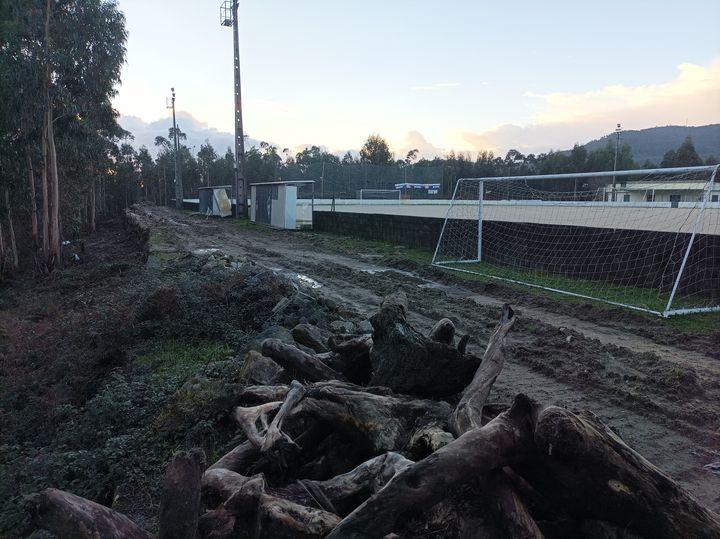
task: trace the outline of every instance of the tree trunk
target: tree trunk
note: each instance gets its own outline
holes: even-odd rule
[[[47,114],[43,114],[43,125],[41,146],[42,152],[41,185],[42,191],[42,243],[43,265],[46,265],[50,255],[50,244],[49,225],[50,221],[49,212],[48,168],[47,123]]]
[[[122,514],[94,502],[67,492],[51,488],[27,497],[24,502],[25,508],[31,515],[33,521],[38,527],[47,530],[63,539],[151,539],[151,535]]]
[[[44,203],[43,207],[45,220],[49,227],[49,234],[47,248],[44,252],[48,271],[52,270],[54,265],[62,263],[61,257],[59,211],[59,186],[56,151],[54,139],[53,108],[50,96],[51,75],[50,56],[49,52],[50,46],[50,22],[52,6],[52,0],[47,0],[45,18],[44,38],[46,69],[45,92],[45,119],[44,123],[45,137],[43,141],[45,158],[44,165],[45,170],[44,191]],[[46,214],[46,203],[50,208]],[[46,244],[44,239],[44,248]]]
[[[202,451],[197,449],[189,452],[177,452],[172,458],[166,469],[163,481],[163,492],[160,505],[159,528],[159,539],[195,539],[201,507],[200,503],[201,483],[205,461],[205,457]]]
[[[38,234],[39,232],[38,227],[37,210],[35,188],[33,165],[29,149],[26,149],[26,162],[28,186],[29,191],[31,226],[31,235],[33,246],[33,251],[37,250],[39,241]]]
[[[56,148],[54,138],[54,128],[52,114],[52,105],[49,103],[47,114],[48,114],[48,154],[49,160],[48,164],[49,170],[48,178],[50,183],[50,199],[51,203],[50,220],[50,254],[54,265],[62,266],[61,242],[60,229],[59,185]]]
[[[0,275],[4,274],[5,268],[5,261],[6,255],[5,250],[4,237],[2,225],[0,221]]]
[[[12,214],[12,209],[10,201],[9,190],[5,189],[5,201],[7,212],[8,226],[9,232],[10,250],[13,259],[12,264],[13,271],[17,271],[19,264],[18,254]]]
[[[92,232],[95,233],[96,231],[96,181],[94,178],[91,184],[90,203],[90,227]]]

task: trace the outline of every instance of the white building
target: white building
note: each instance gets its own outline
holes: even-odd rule
[[[617,202],[655,202],[688,203],[699,202],[703,200],[704,193],[706,186],[706,182],[644,182],[617,182],[615,189]],[[717,182],[710,194],[710,202],[718,202],[720,198],[720,186]],[[613,188],[611,184],[605,187],[605,199],[610,201]]]

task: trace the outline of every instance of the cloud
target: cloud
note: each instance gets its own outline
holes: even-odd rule
[[[500,155],[513,148],[525,153],[545,152],[551,149],[568,149],[576,142],[583,143],[610,133],[618,122],[626,129],[640,129],[663,125],[703,125],[720,122],[720,58],[705,66],[684,63],[678,66],[678,73],[675,79],[661,84],[634,86],[614,85],[582,93],[554,93],[540,94],[526,91],[525,97],[535,102],[536,111],[530,124],[522,126],[509,124],[501,125],[479,133],[463,131],[457,134],[457,139],[474,150],[492,150]]]
[[[211,127],[206,123],[195,118],[187,112],[179,111],[176,115],[177,124],[181,131],[187,135],[187,139],[184,144],[191,148],[192,153],[196,153],[207,139],[219,155],[224,155],[228,147],[234,147],[234,135]],[[172,117],[161,119],[151,122],[147,122],[135,116],[127,116],[121,115],[118,120],[119,124],[134,135],[133,146],[137,149],[144,144],[153,156],[158,153],[154,143],[156,136],[168,137],[168,132],[172,125]],[[246,149],[259,146],[259,140],[247,137],[245,141]]]
[[[393,144],[393,149],[396,159],[404,159],[409,151],[415,149],[419,150],[419,157],[429,159],[442,155],[443,150],[433,145],[418,131],[411,131],[406,134],[404,138]]]
[[[425,85],[413,86],[411,90],[420,91],[432,91],[444,88],[456,87],[460,86],[460,82],[440,82],[442,83],[437,83],[429,85]]]

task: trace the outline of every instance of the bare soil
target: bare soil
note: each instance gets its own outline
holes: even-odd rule
[[[631,313],[537,297],[491,283],[472,282],[396,255],[381,254],[335,237],[307,232],[291,232],[234,223],[230,220],[208,220],[203,217],[152,206],[140,206],[136,211],[140,219],[151,227],[150,266],[174,253],[216,248],[234,257],[245,257],[294,281],[301,288],[311,289],[349,321],[358,324],[375,312],[383,296],[401,286],[409,296],[412,324],[419,329],[429,329],[439,318],[449,317],[461,332],[472,335],[470,349],[480,354],[498,317],[501,304],[509,301],[522,317],[508,339],[509,356],[505,369],[494,386],[492,401],[508,404],[519,391],[547,404],[557,404],[573,410],[589,409],[619,433],[634,448],[674,478],[710,509],[720,512],[720,478],[702,466],[720,459],[720,361],[718,349],[720,335],[689,336]]]
[[[82,258],[50,279],[27,278],[0,282],[0,537],[28,537],[33,529],[20,508],[23,495],[49,487],[62,488],[115,508],[152,531],[156,525],[158,487],[164,464],[178,448],[200,446],[212,461],[236,445],[237,428],[227,416],[227,406],[214,398],[241,367],[245,351],[261,336],[277,336],[303,321],[340,331],[369,331],[368,317],[375,313],[383,296],[401,287],[409,297],[412,326],[427,331],[439,318],[450,317],[460,332],[471,335],[469,350],[480,355],[506,301],[520,316],[508,339],[508,359],[490,397],[491,404],[508,405],[520,391],[543,403],[593,411],[636,449],[714,511],[720,512],[720,475],[702,467],[720,460],[720,331],[699,336],[629,312],[535,295],[489,282],[473,280],[426,265],[415,252],[325,234],[283,231],[226,220],[215,220],[144,204],[132,211],[147,228],[140,234],[118,222],[104,223],[99,232],[66,248]],[[273,307],[290,298],[291,306],[276,315]]]

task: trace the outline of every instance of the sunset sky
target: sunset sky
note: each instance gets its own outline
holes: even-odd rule
[[[720,42],[717,37],[718,0],[687,0],[681,3],[636,0],[592,2],[539,0],[510,2],[402,0],[274,0],[241,0],[239,21],[245,131],[251,139],[268,141],[295,151],[313,143],[337,152],[359,148],[370,132],[385,137],[398,158],[415,147],[427,158],[450,150],[475,152],[486,149],[502,154],[512,147],[525,153],[564,149],[610,133],[619,121],[627,130],[672,124],[702,125],[720,122]],[[220,0],[118,0],[129,30],[127,61],[115,105],[122,115],[121,124],[135,133],[137,146],[167,132],[169,113],[164,104],[172,85],[176,88],[180,127],[192,135],[188,141],[194,145],[209,137],[215,146],[231,144],[233,127],[232,29],[220,26]]]

